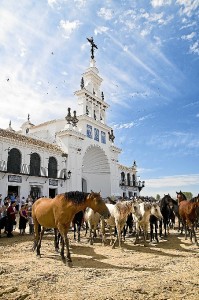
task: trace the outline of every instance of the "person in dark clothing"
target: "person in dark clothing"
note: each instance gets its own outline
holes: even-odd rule
[[[7,237],[11,237],[13,236],[12,232],[13,230],[13,226],[16,225],[16,209],[15,211],[16,201],[14,200],[12,200],[10,205],[7,210]]]
[[[22,204],[21,208],[19,212],[19,226],[20,234],[24,235],[25,234],[26,224],[28,220],[27,210],[26,209],[26,205]]]

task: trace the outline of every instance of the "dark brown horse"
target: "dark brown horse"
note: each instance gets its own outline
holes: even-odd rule
[[[185,239],[187,239],[187,231],[189,227],[190,239],[192,243],[192,238],[194,237],[195,244],[198,245],[198,244],[195,231],[195,226],[198,218],[197,214],[199,207],[198,197],[193,198],[194,200],[193,202],[192,199],[190,201],[186,200],[186,196],[180,191],[180,193],[177,193],[177,197],[179,202],[179,214],[183,224],[185,231]],[[184,201],[183,199],[184,197]]]
[[[171,208],[170,204],[172,201],[172,199],[170,195],[168,194],[169,195],[164,195],[164,196],[160,201],[160,210],[163,218],[160,221],[159,230],[160,228],[160,236],[162,236],[162,224],[163,222],[164,232],[164,236],[166,237],[169,233],[169,224],[172,212],[172,208]]]
[[[40,256],[41,241],[44,233],[45,228],[54,228],[58,230],[62,237],[62,241],[61,254],[62,260],[67,262],[70,267],[72,262],[69,247],[69,241],[67,235],[72,221],[76,213],[83,210],[87,207],[91,208],[96,212],[100,213],[103,217],[107,218],[110,214],[106,206],[99,193],[90,192],[90,194],[76,191],[58,195],[54,199],[44,198],[40,198],[33,204],[32,209],[32,215],[34,222],[35,239],[33,249],[37,249],[37,255]],[[66,244],[67,257],[65,260],[64,252],[64,248]],[[38,228],[40,224],[42,228],[40,235]]]

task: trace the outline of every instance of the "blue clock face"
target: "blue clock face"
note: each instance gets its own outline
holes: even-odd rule
[[[92,138],[92,126],[87,124],[87,137]]]
[[[94,140],[99,141],[99,129],[95,128],[94,129]]]

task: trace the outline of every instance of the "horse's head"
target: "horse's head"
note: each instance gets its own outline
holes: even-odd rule
[[[168,206],[171,199],[170,195],[169,194],[167,195],[164,194],[164,196],[161,200],[160,202],[160,206],[163,207]]]
[[[158,219],[162,219],[163,217],[161,212],[160,207],[157,203],[152,203],[151,210],[151,214],[153,215]]]
[[[94,193],[92,190],[91,193],[88,195],[86,200],[87,202],[88,207],[92,208],[94,212],[97,212],[105,218],[109,218],[110,217],[110,213],[107,207],[100,194],[101,193]]]
[[[178,203],[179,202],[186,200],[188,199],[186,198],[185,193],[184,195],[180,189],[180,192],[176,192],[177,196]]]

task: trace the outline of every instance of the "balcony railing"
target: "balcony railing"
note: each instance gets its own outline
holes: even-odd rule
[[[130,182],[126,180],[120,180],[119,184],[120,186],[131,187],[135,187],[139,189],[139,192],[145,185],[145,181],[130,181]]]
[[[30,174],[30,165],[26,164],[21,164],[21,168],[19,173],[17,174],[22,175],[28,175],[28,177],[30,176],[47,177],[48,177],[48,168],[44,167],[40,167],[40,175],[34,175]],[[8,173],[7,168],[7,161],[1,160],[0,163],[0,172]],[[57,173],[56,178],[59,179],[61,178],[64,179],[65,169],[60,169],[62,170],[58,170]],[[8,172],[11,173],[13,172]]]

